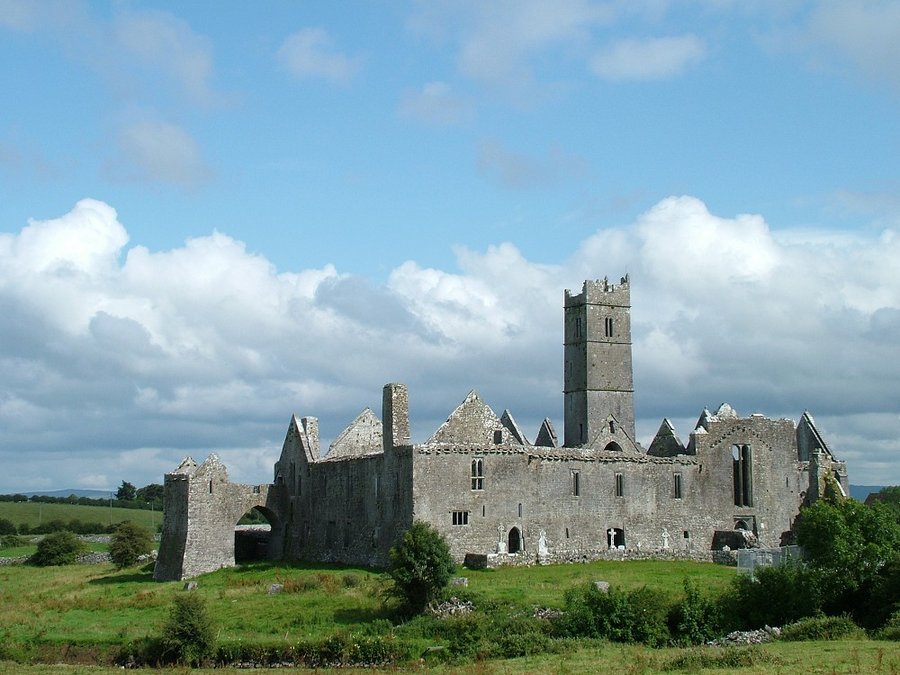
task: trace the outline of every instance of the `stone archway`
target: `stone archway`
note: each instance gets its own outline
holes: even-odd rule
[[[237,564],[263,560],[276,560],[282,557],[281,544],[282,536],[282,530],[280,518],[273,510],[262,505],[257,505],[250,508],[244,515],[255,512],[264,518],[264,522],[241,525],[239,520],[244,520],[244,516],[240,518],[234,529],[234,557]]]
[[[522,548],[522,540],[520,530],[516,527],[514,527],[509,531],[508,538],[507,552],[510,554],[515,554],[520,552]]]

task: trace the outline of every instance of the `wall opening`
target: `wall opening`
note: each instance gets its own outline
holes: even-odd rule
[[[622,447],[616,442],[614,441],[607,444],[604,449],[605,451],[622,452]]]
[[[272,527],[272,514],[255,507],[243,515],[236,525],[234,535],[234,550],[235,562],[239,564],[269,559],[269,545]]]
[[[625,529],[612,527],[607,530],[607,546],[612,549],[624,548],[626,544],[625,541]]]
[[[509,532],[508,537],[508,545],[507,549],[508,553],[513,554],[518,553],[521,549],[521,535],[519,530],[517,527],[513,527]]]
[[[738,506],[753,507],[752,453],[750,445],[742,444],[732,446],[733,468],[733,482],[734,504]]]
[[[484,482],[484,472],[483,459],[472,459],[471,466],[471,490],[482,490]]]

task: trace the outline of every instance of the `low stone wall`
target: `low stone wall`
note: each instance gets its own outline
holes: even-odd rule
[[[540,555],[529,552],[522,552],[515,554],[466,554],[463,565],[472,569],[494,568],[504,566],[521,566],[538,564],[583,563],[601,560],[616,560],[620,561],[635,560],[688,560],[700,562],[710,562],[731,566],[736,566],[736,551],[677,551],[661,549],[652,551],[632,549],[596,549],[594,550],[576,550],[553,552]]]

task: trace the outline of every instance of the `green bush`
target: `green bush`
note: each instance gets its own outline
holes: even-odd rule
[[[0,518],[0,535],[13,535],[17,532],[15,524],[11,521],[5,518]]]
[[[191,666],[196,666],[207,660],[215,653],[215,629],[204,599],[196,593],[188,592],[174,597],[172,609],[162,631],[163,661],[179,663]]]
[[[109,549],[110,559],[118,569],[121,569],[135,565],[141,557],[149,553],[152,549],[154,544],[152,534],[146,529],[129,521],[125,521],[118,526],[112,535]]]
[[[783,627],[781,638],[788,641],[806,641],[852,639],[862,637],[863,632],[853,621],[849,616],[825,616],[809,617]]]
[[[87,546],[71,532],[65,531],[59,531],[46,536],[38,542],[36,552],[29,558],[29,562],[34,565],[41,566],[62,565],[75,563],[79,557],[87,553]]]
[[[29,542],[27,538],[14,534],[8,534],[6,535],[0,536],[0,547],[7,548],[14,548],[27,545]]]
[[[883,627],[874,634],[875,639],[896,641],[900,641],[900,611],[897,611],[890,617]]]
[[[404,534],[401,543],[390,550],[391,565],[388,572],[394,584],[392,591],[394,595],[400,598],[408,610],[418,613],[447,586],[455,568],[447,543],[435,528],[423,521],[415,521]]]
[[[853,613],[854,619],[862,626],[871,630],[875,630],[885,625],[892,616],[900,615],[900,552],[879,569],[876,576],[866,589],[866,598],[861,601]]]
[[[732,617],[734,624],[723,628],[756,629],[766,626],[783,626],[821,613],[823,603],[821,587],[821,572],[802,563],[790,562],[780,566],[756,568],[755,575],[739,575],[734,579],[730,588],[722,597],[722,617]]]
[[[585,637],[604,638],[612,641],[640,643],[650,646],[661,646],[671,641],[668,625],[669,606],[665,596],[658,591],[646,587],[626,592],[613,588],[603,591],[591,585],[572,589],[565,594],[565,612],[555,623],[558,634],[564,637]]]
[[[685,596],[680,603],[674,606],[669,612],[668,623],[674,642],[681,645],[693,645],[702,644],[727,632],[724,628],[724,623],[721,613],[721,605],[716,599],[704,596],[696,582],[686,578],[684,582]]]

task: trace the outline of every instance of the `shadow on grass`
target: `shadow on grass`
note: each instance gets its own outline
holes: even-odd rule
[[[383,607],[378,607],[374,608],[348,608],[336,610],[333,615],[333,619],[335,624],[346,626],[357,624],[365,624],[379,619],[386,620],[390,620],[394,617],[394,613],[390,609]]]
[[[107,576],[91,579],[87,584],[94,585],[105,585],[127,583],[138,582],[145,583],[153,581],[152,575],[154,567],[154,563],[148,563],[136,569],[133,568],[116,572]]]

